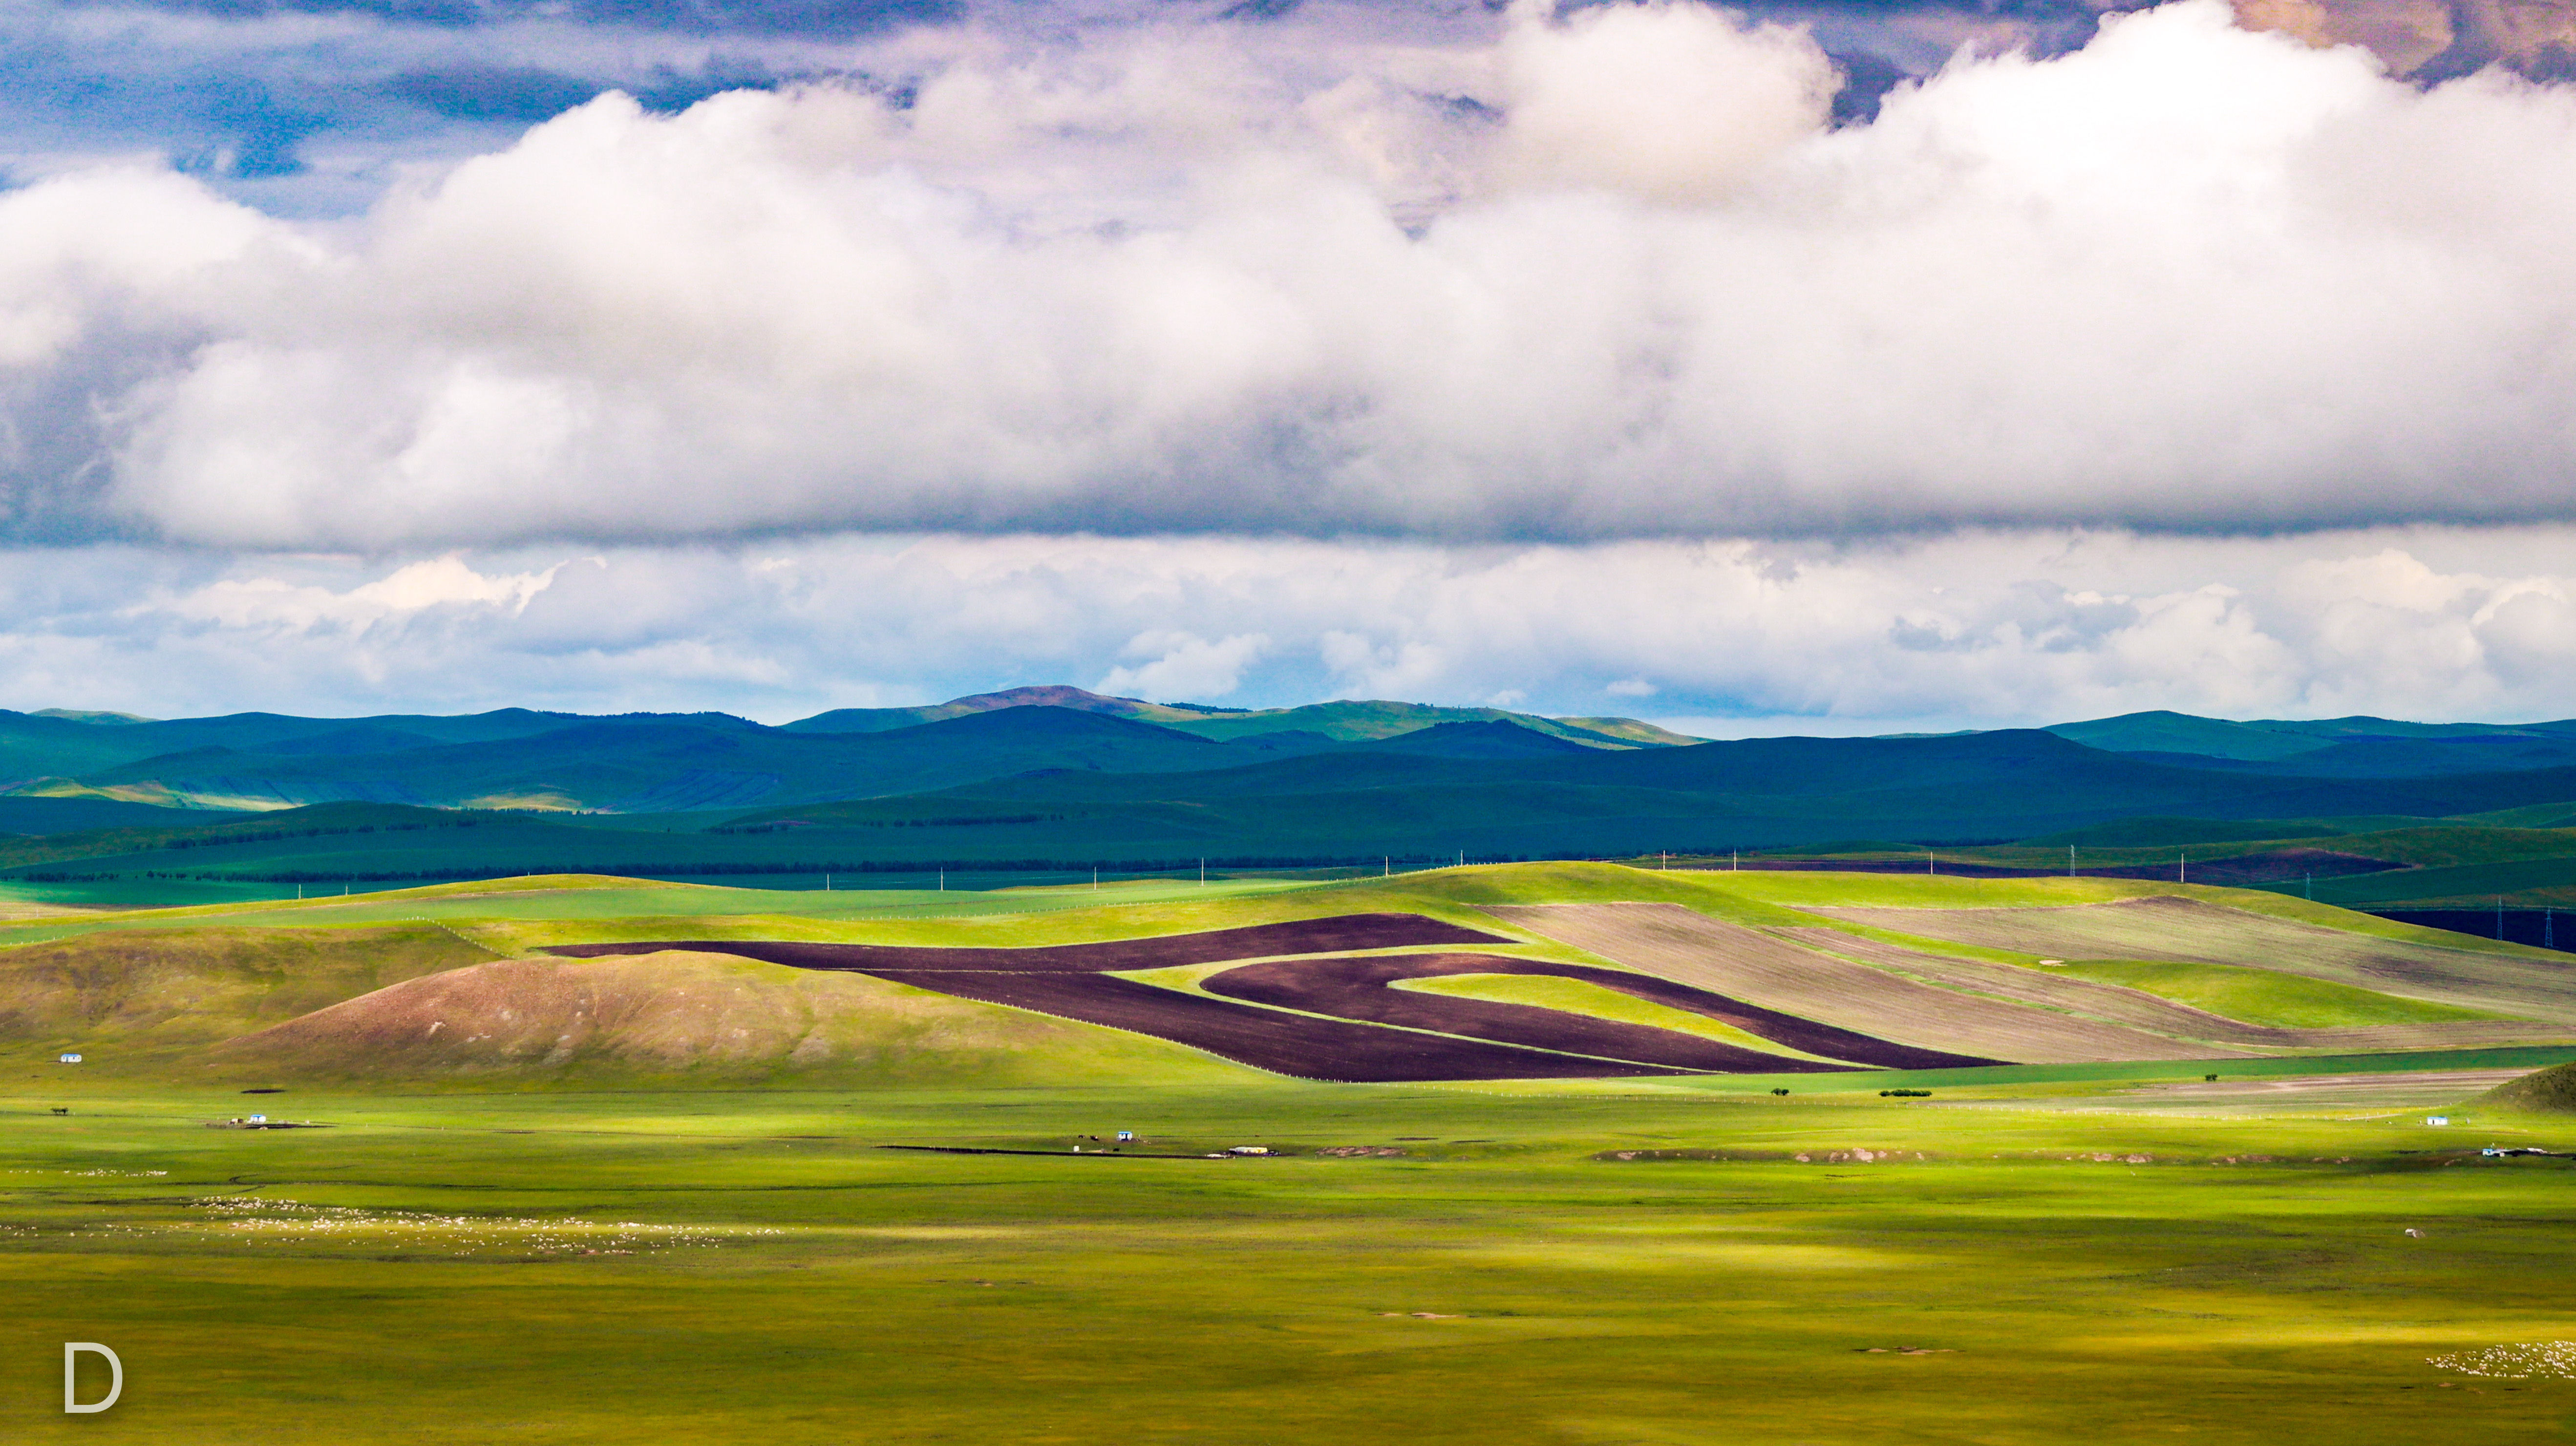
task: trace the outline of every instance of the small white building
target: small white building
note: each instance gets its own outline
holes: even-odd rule
[[[78,1064],[83,1061],[83,1057],[80,1053],[72,1052],[66,1052],[59,1055],[59,1063],[66,1064]]]
[[[2451,1122],[2448,1116],[2437,1115],[2426,1117],[2424,1123],[2428,1126],[2446,1126]]]
[[[1271,1153],[1267,1146],[1231,1146],[1226,1153],[1241,1156],[1265,1156]]]

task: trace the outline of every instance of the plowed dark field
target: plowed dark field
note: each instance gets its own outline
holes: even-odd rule
[[[1682,1073],[1680,1069],[1550,1054],[1499,1044],[1279,1012],[1090,972],[915,971],[871,969],[877,977],[954,995],[1142,1033],[1192,1046],[1250,1066],[1286,1075],[1341,1082],[1385,1082],[1518,1078],[1589,1078]]]
[[[1762,1008],[1662,978],[1579,965],[1481,955],[1444,954],[1278,960],[1241,966],[1205,979],[1201,986],[1213,993],[1265,1004],[1508,1043],[1716,1072],[1743,1073],[1831,1072],[1861,1066],[1920,1069],[1984,1065],[1998,1061],[1911,1047]],[[1840,1065],[1774,1055],[1650,1026],[1597,1019],[1545,1008],[1406,991],[1387,987],[1400,979],[1462,974],[1504,974],[1577,979],[1716,1020],[1800,1051],[1855,1063]]]
[[[731,940],[647,941],[554,946],[545,952],[576,958],[673,950],[728,954],[800,968],[873,972],[889,969],[1073,973],[1128,971],[1258,957],[1433,945],[1507,944],[1513,940],[1414,914],[1368,913],[1206,932],[1084,944],[1019,948],[926,947]]]

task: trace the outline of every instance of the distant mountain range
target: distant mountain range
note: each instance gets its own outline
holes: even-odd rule
[[[1185,863],[1573,856],[1878,845],[2291,838],[2459,819],[2548,830],[2576,820],[2576,723],[2435,726],[2374,719],[2242,723],[2163,713],[1937,737],[1697,741],[1643,722],[1365,701],[1253,712],[1102,697],[1072,688],[1021,688],[918,709],[841,710],[773,728],[722,714],[577,715],[510,710],[460,717],[299,718],[264,714],[153,722],[116,715],[0,713],[0,833],[0,874],[384,880],[564,870],[681,876],[939,868],[1144,867]]]
[[[1027,687],[912,709],[838,710],[773,728],[721,713],[592,716],[511,709],[458,717],[411,715],[322,720],[262,713],[169,721],[59,710],[0,714],[0,798],[80,799],[174,808],[255,811],[326,802],[369,801],[460,808],[658,813],[869,797],[939,788],[1045,769],[1154,773],[1200,771],[1373,741],[1412,738],[1411,748],[1489,753],[1496,745],[1445,732],[1460,725],[1502,724],[1510,740],[1541,739],[1570,748],[1616,750],[1686,746],[1700,741],[1628,718],[1553,719],[1495,709],[1348,701],[1261,711],[1147,703],[1061,687]],[[113,821],[95,808],[63,817]]]

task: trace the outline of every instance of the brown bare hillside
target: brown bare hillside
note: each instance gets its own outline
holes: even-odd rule
[[[1809,1019],[1925,1048],[2025,1062],[2204,1058],[2229,1054],[2228,1050],[1925,984],[1791,944],[1770,935],[1707,917],[1678,904],[1625,904],[1489,907],[1488,913],[1638,970]]]
[[[511,1078],[573,1082],[635,1077],[754,1082],[790,1077],[815,1083],[1044,1083],[1098,1078],[1221,1077],[1237,1072],[1194,1051],[1095,1027],[951,997],[862,975],[814,972],[731,957],[669,952],[597,959],[515,959],[492,961],[400,983],[227,1042],[208,1056],[218,1067],[304,1077],[372,1079]]]
[[[487,959],[490,954],[433,925],[351,928],[217,928],[109,931],[0,951],[0,1046],[81,1049],[110,1066],[129,1052],[166,1052],[170,1047],[208,1043],[281,1021],[406,979]]]

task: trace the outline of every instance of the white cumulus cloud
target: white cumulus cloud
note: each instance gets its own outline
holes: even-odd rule
[[[1115,667],[1097,684],[1097,691],[1116,696],[1135,695],[1157,701],[1186,701],[1227,696],[1239,688],[1243,671],[1269,649],[1270,639],[1264,634],[1238,634],[1211,642],[1194,634],[1157,629],[1140,634],[1121,650],[1124,656],[1151,658],[1140,665]]]
[[[1562,715],[1643,714],[1699,732],[1868,731],[2047,722],[2161,707],[2237,716],[2576,717],[2576,528],[2513,529],[2408,528],[2276,538],[2145,537],[2112,531],[1981,532],[1871,543],[1655,541],[1483,548],[1239,538],[832,537],[721,547],[615,547],[584,556],[538,550],[383,560],[73,548],[0,552],[0,707],[105,707],[165,716],[262,708],[332,714],[525,706],[595,711],[722,708],[777,722],[831,707],[901,705],[1027,682],[1093,681],[1101,691],[1265,707],[1334,696],[1496,704]]]
[[[2385,77],[2366,53],[2241,32],[2215,0],[2112,19],[2086,49],[2051,59],[1964,55],[1863,126],[1825,127],[1826,62],[1801,34],[1659,0],[1408,39],[1295,45],[1269,27],[1127,25],[1012,38],[973,26],[906,37],[912,104],[842,85],[722,95],[672,117],[608,96],[328,227],[259,217],[167,174],[77,170],[0,197],[0,395],[16,460],[0,469],[20,524],[261,549],[437,550],[553,539],[693,542],[831,529],[1368,535],[1462,541],[1861,533],[1980,525],[2221,529],[2567,519],[2576,502],[2576,90],[2483,75],[2424,91]]]

